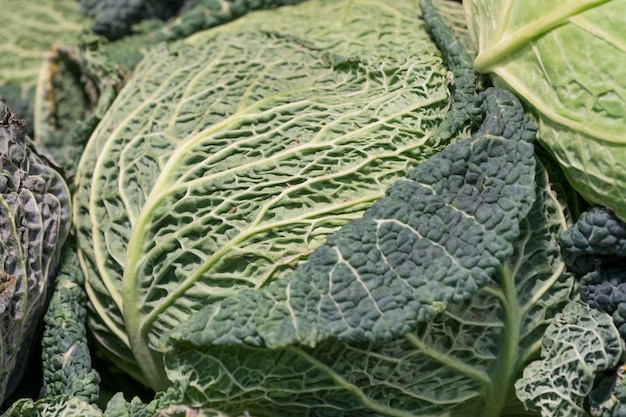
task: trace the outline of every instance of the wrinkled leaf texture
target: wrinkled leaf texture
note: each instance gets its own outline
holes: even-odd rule
[[[84,288],[84,278],[79,263],[74,244],[68,242],[64,247],[61,257],[61,266],[55,278],[55,288],[46,313],[44,317],[45,327],[42,342],[43,379],[42,396],[51,398],[56,396],[71,395],[78,397],[88,403],[94,403],[98,400],[100,377],[98,373],[93,367],[87,340],[85,323],[87,298]]]
[[[614,368],[621,362],[624,349],[623,343],[610,315],[602,311],[590,308],[586,303],[573,302],[565,307],[547,328],[542,343],[542,359],[532,363],[524,370],[523,377],[516,384],[516,391],[519,397],[530,410],[540,411],[542,417],[587,417],[588,413],[585,407],[587,397],[593,388],[596,377],[604,371]]]
[[[561,235],[560,239],[560,243],[566,256],[572,260],[579,256],[592,255],[614,255],[620,257],[626,257],[626,223],[617,219],[614,213],[605,207],[600,206],[596,206],[581,214],[577,221],[576,225]]]
[[[29,352],[46,307],[51,280],[56,272],[61,248],[68,234],[70,226],[70,199],[69,190],[63,179],[50,165],[48,160],[37,153],[31,140],[26,135],[26,128],[24,120],[16,118],[7,106],[0,102],[0,303],[0,403],[14,390],[26,368]]]
[[[393,3],[325,0],[248,15],[232,24],[197,34],[183,42],[156,46],[139,66],[91,137],[78,169],[75,217],[87,291],[93,310],[88,324],[99,343],[119,366],[156,389],[167,385],[160,354],[155,348],[162,336],[204,305],[246,289],[260,287],[287,274],[334,231],[352,219],[358,218],[390,185],[418,163],[447,145],[432,137],[448,106],[446,72],[436,49],[423,28],[416,1],[408,0]]]
[[[195,314],[171,334],[174,349],[165,356],[169,377],[188,404],[218,407],[232,413],[247,407],[262,416],[497,416],[524,412],[512,389],[525,366],[538,355],[543,334],[553,316],[572,298],[573,280],[559,254],[556,237],[571,224],[571,218],[559,195],[562,191],[558,174],[553,184],[543,163],[528,171],[523,158],[532,158],[532,145],[498,137],[487,129],[481,137],[460,142],[437,154],[409,174],[409,181],[400,181],[359,220],[344,226],[293,275],[254,293],[247,290]],[[458,266],[469,265],[474,273],[484,267],[485,282],[473,281]],[[494,216],[486,220],[482,215],[494,188],[501,192],[490,212]],[[504,237],[512,242],[490,257],[490,244]],[[404,200],[418,206],[413,216],[404,217]],[[494,119],[494,126],[512,118],[504,112]],[[352,321],[362,332],[344,332]],[[442,206],[433,203],[437,195],[448,202]],[[483,173],[482,181],[475,182],[477,171]],[[530,179],[530,191],[520,186]],[[360,237],[350,232],[364,227]],[[383,233],[382,226],[395,226]],[[499,180],[507,184],[498,188]]]
[[[78,397],[67,395],[61,396],[47,397],[37,401],[27,398],[22,398],[11,405],[2,415],[2,417],[102,417],[102,412],[95,406]]]
[[[305,0],[170,0],[166,1],[158,0],[78,0],[84,13],[96,20],[92,28],[93,32],[103,35],[112,40],[146,30],[157,28],[151,35],[160,40],[170,40],[183,38],[195,32],[222,24],[239,17],[253,10],[274,8],[289,4],[296,4]],[[136,24],[143,20],[159,19],[167,21],[163,26],[151,22],[142,27]]]
[[[578,1],[556,0],[469,0],[464,3],[472,36],[478,52],[475,63],[477,71],[491,73],[496,84],[514,91],[535,109],[539,119],[539,139],[553,154],[564,169],[569,180],[587,201],[612,208],[622,220],[626,219],[626,68],[623,64],[626,57],[626,0],[582,0]]]

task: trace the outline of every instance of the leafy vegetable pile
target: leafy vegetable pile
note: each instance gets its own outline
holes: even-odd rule
[[[59,31],[75,34],[55,45],[51,35],[42,35],[32,47],[47,51],[37,82],[0,77],[0,91],[33,124],[31,141],[24,124],[4,105],[0,141],[3,181],[1,331],[3,417],[16,416],[389,416],[622,416],[626,411],[624,382],[626,319],[626,230],[620,148],[625,128],[620,80],[614,64],[623,53],[618,14],[624,0],[587,1],[580,4],[519,2],[402,0],[391,3],[364,0],[254,1],[201,0],[172,2],[51,0],[37,10],[60,23]],[[602,50],[608,57],[590,81],[592,57],[550,62],[554,48],[563,49],[575,38],[583,51]],[[616,161],[608,171],[597,165],[596,154],[571,144],[573,136]],[[26,367],[43,370],[42,382],[29,391],[18,384]],[[576,84],[592,93],[589,103],[569,87]],[[112,378],[124,392],[106,392]],[[41,360],[28,352],[41,344]],[[72,13],[56,15],[60,3]],[[609,14],[608,28],[597,26]],[[30,2],[20,13],[34,13]]]

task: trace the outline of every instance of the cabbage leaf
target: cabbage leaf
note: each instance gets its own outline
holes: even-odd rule
[[[568,179],[584,198],[591,202],[609,207],[624,221],[626,216],[626,68],[623,64],[626,58],[626,34],[624,30],[626,11],[626,0],[582,0],[576,1],[554,0],[527,0],[523,1],[501,0],[469,0],[464,2],[471,34],[478,52],[475,62],[476,71],[492,74],[496,85],[513,90],[534,109],[539,119],[539,139],[552,153],[564,169]]]
[[[359,216],[394,183],[418,163],[449,144],[433,134],[448,109],[447,73],[436,47],[423,28],[416,1],[404,0],[391,5],[366,1],[326,1],[250,14],[232,24],[192,36],[184,41],[155,47],[136,70],[91,137],[76,173],[75,218],[82,266],[86,274],[86,288],[93,310],[88,323],[96,339],[118,366],[157,389],[168,385],[157,343],[171,329],[206,304],[248,289],[259,288],[288,274],[334,231]]]
[[[16,118],[5,104],[0,103],[0,324],[0,404],[16,387],[26,370],[30,351],[40,329],[40,323],[46,307],[51,284],[59,262],[60,250],[70,230],[70,200],[69,189],[61,176],[53,167],[45,156],[39,154],[31,140],[26,134],[25,120]]]
[[[623,343],[610,315],[602,311],[594,309],[581,302],[573,302],[565,307],[547,328],[542,343],[542,359],[531,363],[524,371],[523,377],[515,384],[518,397],[532,410],[540,411],[543,417],[584,417],[588,415],[585,405],[587,397],[592,390],[597,375],[604,371],[614,368],[620,363],[624,350]]]
[[[493,110],[477,136],[455,144],[418,166],[405,181],[400,181],[359,220],[353,221],[331,236],[292,276],[256,291],[242,291],[193,315],[170,334],[173,349],[165,355],[168,377],[175,383],[169,392],[179,392],[184,403],[216,407],[235,414],[247,408],[262,416],[482,416],[521,415],[525,412],[512,387],[526,365],[538,355],[543,334],[553,315],[571,300],[574,281],[560,256],[556,236],[572,223],[561,198],[560,176],[541,162],[535,168],[532,144],[520,139],[504,139],[505,132],[524,132],[519,101],[514,114],[506,105],[517,101],[507,94],[485,104]]]

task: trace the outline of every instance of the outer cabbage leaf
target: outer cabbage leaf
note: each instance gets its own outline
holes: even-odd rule
[[[571,269],[580,275],[580,293],[582,301],[586,302],[592,309],[596,309],[611,318],[622,339],[626,336],[626,223],[617,218],[613,212],[604,207],[596,206],[583,213],[574,225],[560,236],[559,240],[563,254]],[[616,371],[614,367],[609,371],[605,371],[602,376],[594,381],[593,390],[589,395],[587,408],[592,416],[614,417],[623,416],[626,410],[626,393],[624,381],[624,367],[622,358],[621,365]],[[588,380],[585,389],[588,389]]]
[[[81,398],[69,395],[47,398],[37,401],[30,399],[21,399],[12,404],[2,415],[2,417],[102,417],[102,413],[98,408]]]
[[[97,116],[96,104],[100,95],[105,103],[109,93],[104,88],[101,93],[94,78],[86,73],[82,59],[76,48],[67,48],[53,48],[42,55],[42,60],[36,89],[33,118],[35,140],[38,145],[44,148],[65,171],[69,177],[75,169],[90,132],[86,134],[82,133],[83,126],[79,127],[79,123]],[[90,124],[86,121],[85,126]]]
[[[93,128],[93,115],[98,112],[99,101],[106,101],[113,90],[112,86],[119,77],[116,70],[106,74],[101,71],[95,71],[93,64],[87,62],[94,57],[86,51],[90,43],[85,41],[85,31],[92,21],[82,16],[77,0],[23,0],[17,7],[15,2],[2,0],[0,4],[3,8],[5,20],[0,32],[3,41],[0,47],[0,95],[10,102],[14,112],[27,120],[28,132],[40,148],[45,148],[68,173],[74,170],[87,139]],[[106,63],[108,67],[118,69],[122,58],[129,54],[140,56],[138,51],[129,52],[117,45],[119,61]],[[90,121],[78,126],[87,117]]]
[[[302,2],[305,0],[185,0],[178,16],[167,23],[159,33],[159,38],[170,40],[183,38],[201,30],[217,26],[236,19],[254,10],[273,9],[281,6],[290,5],[294,5]]]
[[[523,115],[520,102],[503,90],[488,89],[478,100],[485,119],[480,131],[473,137],[457,143],[430,158],[408,174],[406,181],[399,181],[359,219],[348,223],[327,239],[291,277],[273,282],[259,290],[241,291],[207,307],[171,335],[186,340],[200,338],[207,344],[248,344],[272,347],[300,344],[311,347],[330,338],[342,341],[376,341],[396,338],[414,329],[417,323],[430,320],[450,303],[470,300],[483,287],[513,252],[513,243],[519,236],[519,223],[526,216],[534,198],[534,122]]]
[[[410,168],[448,144],[432,136],[448,107],[446,72],[436,48],[423,29],[414,0],[404,0],[391,5],[366,1],[326,1],[305,2],[301,6],[248,15],[231,25],[198,34],[184,42],[157,46],[137,69],[93,134],[78,169],[75,217],[82,264],[87,276],[86,288],[94,310],[89,323],[95,337],[119,366],[157,389],[168,384],[156,346],[161,336],[206,304],[249,288],[258,288],[287,274],[331,233],[362,214],[397,179],[403,177]]]
[[[160,394],[152,401],[146,404],[136,398],[126,401],[121,393],[116,394],[107,402],[104,412],[95,405],[99,398],[100,375],[92,366],[90,353],[87,345],[85,324],[87,297],[83,288],[84,277],[81,271],[73,242],[64,246],[59,273],[56,278],[55,288],[44,319],[46,326],[42,340],[43,384],[40,399],[23,398],[14,402],[2,413],[2,417],[124,417],[165,417],[186,416],[229,417],[217,410],[194,408],[178,404],[180,393]]]
[[[165,355],[169,378],[175,383],[171,390],[183,392],[185,403],[218,407],[234,413],[248,407],[261,416],[495,416],[520,414],[523,408],[514,395],[513,384],[527,363],[539,353],[542,335],[555,312],[570,300],[574,283],[560,256],[556,236],[571,224],[570,216],[558,195],[562,193],[558,174],[553,185],[543,164],[538,164],[536,175],[511,159],[510,165],[497,163],[515,154],[532,156],[532,147],[509,148],[487,128],[484,137],[457,143],[429,159],[409,175],[412,181],[400,181],[360,219],[343,227],[292,276],[258,291],[257,298],[249,291],[228,298],[195,314],[171,333],[173,350]],[[504,203],[509,210],[534,189],[523,191],[528,177],[536,180],[536,198],[531,209],[499,216],[496,206],[490,208],[491,221],[504,227],[493,230],[488,221],[482,233],[470,224],[481,219],[480,183],[489,201]],[[485,282],[466,280],[454,266],[472,264],[474,273],[484,267]],[[505,235],[513,242],[492,257],[482,245]],[[405,218],[416,227],[379,234],[376,229],[360,227],[367,224],[399,227]],[[411,193],[407,184],[419,180],[434,193]],[[446,207],[433,204],[434,195],[446,195],[449,191],[452,199]],[[337,319],[312,329],[310,324],[329,314]],[[244,336],[242,330],[256,327],[264,339]],[[508,185],[495,192],[498,174],[511,181]],[[342,328],[351,323],[366,331],[346,333]],[[511,119],[510,113],[502,112],[493,125]],[[279,300],[270,291],[279,285],[285,292]],[[279,314],[288,313],[281,325],[276,325]],[[294,340],[292,325],[298,325],[298,340]],[[492,268],[490,262],[501,255],[502,261]],[[414,295],[427,306],[409,302]],[[461,236],[446,235],[451,230],[460,230]],[[404,201],[417,204],[413,213]],[[311,291],[302,298],[298,287]],[[266,306],[253,311],[255,301]],[[217,320],[230,315],[232,323]],[[457,215],[470,222],[456,223]],[[440,178],[436,186],[426,179]],[[416,320],[417,312],[426,313]],[[364,230],[359,236],[353,230]]]
[[[256,417],[246,412],[240,416],[228,415],[218,410],[207,408],[191,407],[187,405],[178,404],[176,400],[180,397],[180,393],[169,391],[166,393],[158,393],[155,399],[147,404],[143,403],[139,398],[135,397],[130,401],[126,401],[121,393],[115,394],[107,404],[102,417]]]
[[[108,402],[104,411],[79,396],[61,395],[46,397],[36,401],[29,399],[22,399],[15,402],[3,413],[1,417],[230,417],[219,410],[190,407],[183,405],[169,405],[159,409],[160,400],[155,400],[147,404],[142,403],[139,399],[135,398],[129,402],[124,399],[122,394],[118,393]],[[254,417],[256,416],[246,413],[237,417]]]
[[[595,378],[602,372],[615,367],[620,363],[624,351],[623,342],[609,315],[579,302],[573,302],[555,317],[554,321],[546,330],[542,345],[542,360],[533,362],[524,371],[523,378],[516,383],[516,390],[519,397],[529,409],[539,411],[543,417],[584,417],[588,415],[583,405],[593,387]]]
[[[85,36],[81,38],[90,53],[86,60],[87,67],[92,66],[94,55],[97,55],[96,60],[108,70],[112,70],[125,79],[129,77],[135,67],[142,58],[147,47],[161,42],[167,42],[185,38],[197,32],[228,23],[254,10],[271,9],[286,5],[299,3],[304,0],[187,0],[183,2],[176,0],[167,2],[150,0],[79,0],[82,9],[87,15],[96,18],[96,23],[92,29],[97,32],[116,40],[109,42],[100,36]],[[97,79],[101,72],[98,68],[95,72]],[[170,16],[169,20],[163,22],[157,18],[165,19]]]
[[[564,257],[572,269],[581,276],[580,281],[580,291],[582,299],[588,303],[591,307],[599,309],[611,315],[622,336],[626,336],[626,267],[626,223],[617,218],[614,213],[604,207],[596,206],[583,213],[574,226],[563,233],[559,239]]]
[[[50,289],[50,282],[56,273],[61,248],[68,234],[70,223],[70,201],[69,190],[63,179],[50,165],[49,161],[37,153],[31,140],[25,134],[26,129],[24,120],[18,119],[4,104],[0,103],[0,324],[0,403],[14,390],[26,368],[28,355],[36,334],[40,329],[41,318],[45,311]]]
[[[44,331],[42,343],[42,359],[44,371],[42,395],[46,397],[65,396],[71,395],[78,398],[87,403],[94,403],[98,400],[100,378],[98,372],[92,368],[91,358],[87,342],[85,322],[87,297],[83,288],[84,279],[73,244],[67,244],[63,251],[61,262],[61,267],[55,281],[55,289],[46,313],[44,320],[46,327]]]
[[[623,63],[626,58],[626,34],[624,30],[626,11],[626,0],[583,0],[577,1],[555,0],[470,0],[464,2],[468,16],[468,21],[478,52],[475,63],[477,71],[491,73],[497,85],[513,90],[533,107],[539,118],[539,139],[554,155],[564,169],[570,182],[588,201],[612,208],[622,220],[626,219],[626,68]]]
[[[94,74],[87,73],[82,56],[78,52],[84,30],[91,21],[82,17],[77,0],[21,0],[18,7],[14,1],[0,0],[0,6],[4,11],[4,22],[0,30],[0,35],[3,40],[0,46],[0,95],[10,103],[14,112],[27,120],[28,133],[40,148],[45,148],[65,170],[74,170],[87,138],[77,138],[76,133],[71,133],[79,122],[89,115],[95,107],[100,92]]]
[[[560,238],[560,243],[566,255],[573,260],[577,257],[587,255],[614,255],[620,257],[626,257],[626,223],[616,218],[614,213],[604,207],[593,207],[581,215],[574,227],[564,232]]]
[[[452,102],[446,116],[439,126],[437,132],[437,136],[445,140],[456,136],[463,138],[469,136],[471,113],[467,110],[472,108],[475,100],[477,80],[471,57],[455,35],[464,32],[457,26],[454,32],[448,22],[458,15],[459,4],[446,2],[442,5],[441,1],[434,3],[430,1],[421,1],[420,6],[423,13],[422,17],[430,34],[441,52],[445,62],[451,72],[450,76],[452,81],[450,87]],[[464,36],[470,36],[466,30]]]
[[[456,2],[449,0],[433,0],[433,4],[439,11],[441,16],[452,33],[454,38],[461,43],[466,52],[472,57],[476,54],[472,38],[468,29],[466,15],[460,1]]]

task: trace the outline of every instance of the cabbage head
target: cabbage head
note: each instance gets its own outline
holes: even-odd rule
[[[50,288],[57,269],[61,249],[68,235],[70,227],[70,192],[66,183],[45,154],[40,152],[26,133],[26,122],[16,116],[5,104],[0,102],[0,404],[13,393],[21,379],[25,376],[30,356],[37,343],[41,319],[46,309]]]
[[[539,120],[539,139],[559,161],[572,185],[589,201],[612,209],[622,220],[626,220],[626,67],[626,0],[521,0],[468,0],[464,2],[470,28],[478,54],[475,60],[476,71],[492,74],[494,82],[499,86],[513,90],[535,110]]]
[[[257,289],[288,274],[331,234],[349,221],[358,218],[395,182],[421,161],[448,145],[433,135],[449,106],[446,69],[420,18],[416,0],[401,0],[388,5],[381,2],[324,0],[248,15],[230,24],[194,35],[180,42],[159,45],[147,54],[93,133],[78,167],[75,215],[82,266],[86,274],[86,289],[93,310],[88,323],[99,345],[118,366],[157,390],[167,385],[159,346],[170,330],[205,305],[248,289]]]

